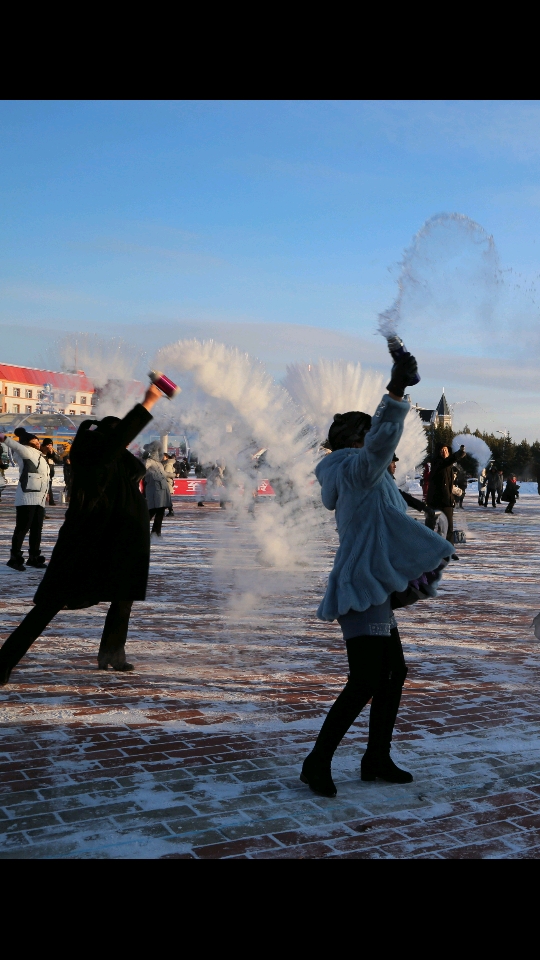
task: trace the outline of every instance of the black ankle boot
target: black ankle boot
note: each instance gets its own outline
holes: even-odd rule
[[[6,565],[19,572],[22,572],[26,570],[24,563],[23,554],[15,555],[11,554],[10,559],[8,560]]]
[[[331,760],[322,759],[313,750],[304,761],[300,778],[302,782],[308,785],[313,792],[321,796],[332,798],[336,796],[337,790],[331,776]]]
[[[44,556],[39,555],[35,557],[30,557],[27,561],[26,566],[30,566],[39,569],[45,569],[47,566],[46,561]]]
[[[367,751],[362,758],[361,765],[361,781],[373,781],[380,779],[390,783],[405,784],[413,781],[413,777],[411,773],[401,769],[394,763],[389,754],[378,756]]]
[[[0,686],[7,684],[9,681],[12,667],[4,667],[0,669]]]
[[[113,654],[109,654],[105,651],[100,651],[98,654],[98,669],[107,671],[109,664],[113,670],[123,672],[134,671],[134,665],[126,661],[124,649],[120,651]]]

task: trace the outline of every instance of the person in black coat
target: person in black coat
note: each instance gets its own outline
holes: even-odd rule
[[[44,438],[40,447],[40,451],[46,459],[49,466],[50,478],[49,482],[48,501],[48,505],[55,505],[56,502],[54,498],[52,483],[55,473],[54,465],[61,465],[63,462],[62,458],[54,451],[53,442],[52,438]]]
[[[81,424],[71,450],[72,483],[70,503],[47,569],[34,597],[34,607],[0,648],[0,683],[8,683],[11,671],[58,612],[62,609],[82,609],[101,602],[110,602],[98,655],[99,669],[130,670],[134,667],[125,660],[125,645],[132,603],[145,599],[150,555],[147,503],[138,485],[145,472],[145,465],[125,449],[152,419],[149,411],[163,394],[152,384],[147,391],[142,404],[137,404],[124,418],[106,417],[100,421],[87,420]]]
[[[448,523],[448,531],[446,539],[453,544],[453,511],[454,499],[452,490],[453,486],[453,466],[455,462],[465,456],[465,449],[463,444],[454,454],[450,454],[447,446],[444,444],[439,447],[438,454],[432,463],[427,501],[428,505],[436,510],[441,510],[446,516]]]
[[[513,508],[518,497],[520,488],[517,483],[517,479],[513,474],[507,481],[506,486],[501,499],[507,503],[505,513],[513,513]]]

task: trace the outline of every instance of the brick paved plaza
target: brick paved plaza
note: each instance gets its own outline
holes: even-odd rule
[[[215,548],[235,541],[234,518],[214,507],[176,506],[176,517],[166,520],[164,542],[153,548],[148,600],[135,605],[128,652],[138,668],[133,675],[96,671],[96,651],[107,606],[60,614],[0,692],[0,851],[3,858],[540,858],[540,648],[529,625],[540,608],[540,498],[527,497],[518,502],[515,516],[477,507],[469,496],[466,513],[470,535],[446,577],[440,599],[400,612],[399,621],[410,670],[392,751],[395,759],[414,773],[413,785],[361,784],[358,763],[366,738],[367,716],[363,716],[338,751],[333,768],[339,796],[333,800],[318,798],[299,782],[299,770],[326,709],[345,681],[346,663],[338,626],[319,623],[314,616],[333,548],[332,535],[321,541],[319,569],[287,582],[279,600],[270,593],[252,614],[228,611],[210,561]],[[5,566],[14,519],[13,490],[7,489],[0,506],[1,638],[5,638],[26,612],[41,575],[34,570],[19,574]],[[229,553],[238,583],[256,561],[249,546]],[[49,556],[65,508],[48,508],[44,552]]]

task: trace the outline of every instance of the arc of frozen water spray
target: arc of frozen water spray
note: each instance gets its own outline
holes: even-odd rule
[[[397,282],[398,292],[393,304],[378,315],[378,331],[387,339],[396,335],[402,316],[404,300],[410,288],[417,287],[421,284],[419,277],[415,275],[415,267],[420,260],[429,260],[429,251],[426,245],[437,227],[450,228],[455,227],[460,231],[465,231],[470,239],[478,245],[484,245],[486,262],[491,263],[495,269],[496,252],[493,237],[486,232],[482,226],[463,214],[455,213],[442,213],[429,218],[414,236],[410,245],[406,248],[400,265],[401,269]]]
[[[300,413],[284,388],[275,383],[262,364],[239,350],[211,340],[203,342],[193,339],[179,341],[160,350],[156,362],[165,370],[189,375],[196,388],[225,406],[216,406],[213,418],[223,420],[222,438],[225,438],[226,422],[231,419],[231,407],[235,412],[237,444],[229,440],[229,454],[238,457],[242,449],[251,444],[266,448],[266,464],[278,490],[276,501],[254,517],[250,509],[252,502],[249,487],[256,484],[247,467],[237,460],[231,466],[247,492],[247,496],[235,496],[241,522],[247,521],[259,541],[261,561],[277,568],[287,569],[296,564],[309,564],[311,539],[316,527],[313,494],[314,440],[313,431],[301,422]]]

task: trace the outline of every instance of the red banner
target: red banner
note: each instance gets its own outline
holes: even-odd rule
[[[207,482],[206,478],[201,478],[183,479],[179,478],[174,481],[174,494],[179,496],[204,497]]]
[[[174,495],[184,497],[203,498],[207,495],[212,498],[219,499],[225,493],[225,489],[221,487],[210,487],[207,494],[207,482],[206,478],[192,478],[188,479],[176,479],[174,482]],[[256,492],[258,497],[271,497],[276,495],[268,479],[262,479]]]

